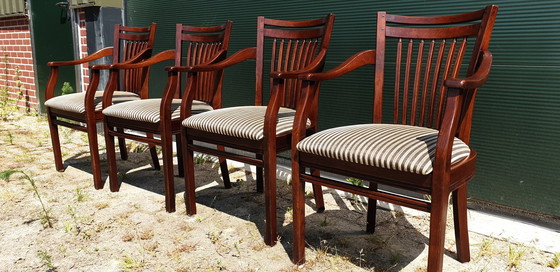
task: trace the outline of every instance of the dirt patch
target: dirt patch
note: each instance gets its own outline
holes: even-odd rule
[[[325,190],[326,212],[319,214],[314,212],[313,198],[309,197],[306,214],[307,263],[299,268],[289,261],[292,249],[291,200],[290,186],[286,180],[278,180],[278,215],[280,242],[274,248],[264,245],[264,200],[262,194],[256,193],[254,179],[245,169],[230,169],[233,188],[224,190],[218,167],[207,161],[196,166],[198,215],[186,216],[182,194],[184,187],[182,178],[176,177],[177,213],[166,213],[164,208],[163,175],[151,167],[149,153],[132,143],[129,161],[118,161],[119,177],[124,181],[119,193],[111,193],[107,188],[100,190],[93,189],[86,137],[84,133],[63,129],[61,133],[66,170],[63,174],[55,171],[46,120],[40,117],[18,116],[13,120],[0,122],[0,171],[21,169],[33,179],[53,221],[53,228],[48,227],[39,202],[29,182],[16,173],[7,181],[0,179],[0,271],[313,271],[426,271],[429,216],[412,216],[396,211],[379,210],[375,234],[365,234],[365,206],[359,202],[353,202],[349,196],[332,190]],[[452,218],[449,219],[443,269],[452,271],[558,271],[560,255],[537,250],[533,247],[470,233],[472,262],[461,264],[456,260],[455,245],[452,228]]]

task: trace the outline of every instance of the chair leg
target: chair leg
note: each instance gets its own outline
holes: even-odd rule
[[[185,185],[184,199],[186,206],[186,210],[188,215],[192,215],[196,214],[195,189],[194,161],[194,155],[192,150],[188,148],[188,144],[192,144],[192,141],[187,141],[184,130],[181,134],[182,142],[184,143],[182,146],[184,158],[184,165],[185,175],[184,179]]]
[[[165,131],[161,134],[162,148],[162,153],[164,173],[165,202],[166,211],[172,213],[170,212],[175,212],[175,195],[174,184],[173,161],[173,152],[172,148],[173,144],[171,131]]]
[[[265,238],[265,243],[270,246],[274,246],[277,241],[277,230],[276,207],[276,149],[274,144],[268,144],[267,150],[265,150],[264,155],[264,187],[266,216],[265,229],[266,229]]]
[[[116,163],[115,144],[114,136],[110,135],[110,131],[107,125],[105,125],[104,134],[105,134],[106,150],[108,169],[109,174],[110,192],[118,192],[121,184],[119,180],[118,180]],[[107,122],[104,123],[107,124]]]
[[[65,170],[63,166],[61,151],[60,138],[59,139],[58,126],[53,121],[57,118],[54,116],[49,112],[48,115],[48,121],[53,151],[55,163],[55,169],[60,172],[62,172]]]
[[[184,167],[182,149],[182,144],[181,137],[178,135],[175,136],[177,154],[178,168],[178,176],[180,177],[184,177]]]
[[[313,191],[316,205],[316,209],[317,213],[321,213],[324,212],[325,208],[323,195],[322,186],[320,185],[313,184]],[[311,175],[316,176],[320,176],[320,171],[317,169],[311,169]]]
[[[443,263],[444,248],[446,224],[449,193],[442,190],[433,189],[432,196],[430,217],[429,253],[428,251],[428,271],[433,272],[442,271]]]
[[[305,184],[300,178],[301,171],[297,160],[292,160],[292,184],[293,206],[293,254],[292,259],[294,264],[300,265],[305,262],[305,194],[304,190]]]
[[[454,225],[458,260],[463,263],[470,261],[469,236],[468,235],[467,212],[467,189],[465,184],[452,193],[453,208],[454,216]]]
[[[377,201],[376,199],[368,198],[367,217],[366,232],[371,233],[375,233],[376,217],[377,205]],[[369,187],[370,190],[377,191],[378,187],[377,183],[370,182]]]
[[[157,152],[156,145],[154,144],[148,144],[152,160],[153,165],[155,170],[161,170],[160,163],[159,165],[159,160]],[[148,138],[153,138],[153,134],[149,133],[147,133],[146,136]]]
[[[256,188],[258,193],[263,193],[264,189],[263,183],[264,185],[263,168],[261,167],[256,167]],[[257,154],[256,157],[257,159],[262,160],[263,158],[262,154]]]
[[[104,182],[101,177],[101,172],[99,150],[98,145],[97,134],[96,121],[92,115],[90,118],[86,118],[86,129],[88,137],[92,170],[94,182],[94,188],[99,190],[103,188]]]
[[[231,183],[229,175],[229,170],[227,164],[227,162],[225,158],[219,157],[218,160],[220,165],[220,169],[221,171],[224,184],[224,187],[227,189],[232,188]],[[217,146],[217,149],[221,151],[225,151],[225,148],[222,146]]]
[[[128,160],[128,153],[126,145],[125,138],[119,137],[118,136],[118,140],[119,146],[120,156],[122,160]],[[121,133],[125,132],[123,131],[125,130],[121,128],[117,128],[117,131]]]

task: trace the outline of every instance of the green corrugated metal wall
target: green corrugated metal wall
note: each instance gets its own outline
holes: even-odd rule
[[[560,133],[560,21],[560,1],[359,1],[151,1],[127,0],[125,4],[126,20],[129,25],[146,25],[153,21],[159,24],[155,51],[173,48],[174,23],[198,25],[220,24],[229,19],[234,22],[230,54],[244,47],[254,46],[256,17],[260,15],[283,19],[305,19],[323,16],[331,12],[337,15],[330,52],[328,57],[327,68],[333,67],[358,50],[374,48],[375,34],[375,12],[381,10],[396,14],[417,15],[439,15],[460,13],[479,9],[489,4],[497,4],[500,8],[490,48],[494,55],[494,65],[490,79],[480,91],[474,117],[472,144],[479,154],[476,178],[468,184],[470,197],[514,207],[552,215],[560,216],[560,147],[556,139]],[[320,125],[324,128],[351,123],[366,122],[370,120],[372,88],[372,69],[366,68],[342,78],[325,83],[322,87]],[[226,70],[224,93],[224,106],[250,104],[253,100],[253,87],[252,62]],[[157,91],[153,95],[159,95],[165,83],[165,73],[158,67],[153,70],[152,85]],[[330,105],[343,110],[336,111]]]

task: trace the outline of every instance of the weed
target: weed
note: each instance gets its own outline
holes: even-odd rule
[[[71,217],[74,224],[75,230],[77,235],[78,234],[81,232],[81,229],[78,224],[78,218],[76,214],[76,212],[73,206],[69,204],[67,206],[67,212],[70,216]]]
[[[193,160],[195,164],[202,164],[208,162],[212,162],[214,161],[213,157],[205,154],[202,154],[194,156]]]
[[[508,259],[508,267],[511,268],[518,268],[521,264],[520,262],[525,252],[518,249],[515,249],[511,244],[509,245],[508,246],[509,250]]]
[[[560,267],[560,253],[555,253],[551,261],[548,263],[548,267],[553,268],[553,269],[556,268]]]
[[[81,188],[77,187],[76,190],[76,198],[77,202],[82,202],[88,200],[89,198],[82,190]]]
[[[351,177],[349,178],[348,178],[345,180],[355,186],[362,187],[364,187],[364,180]],[[352,201],[355,202],[358,200],[358,196],[356,194],[352,194]]]
[[[130,271],[135,269],[142,268],[144,265],[144,261],[142,260],[138,261],[134,259],[128,254],[124,256],[120,262],[121,269],[125,271]]]
[[[9,131],[8,132],[8,136],[7,134],[8,140],[8,142],[11,144],[9,145],[13,145],[13,141],[14,137],[12,133]]]
[[[207,233],[207,236],[213,244],[215,244],[220,241],[222,232],[221,231],[219,232],[213,232]]]
[[[365,262],[364,256],[366,255],[362,252],[365,250],[361,249],[360,248],[359,253],[358,262],[359,267],[362,267],[362,262]]]
[[[320,226],[325,227],[329,224],[327,217],[326,215],[320,224]]]
[[[8,181],[11,175],[17,173],[18,173],[22,174],[25,179],[28,180],[32,187],[41,205],[43,213],[43,217],[42,217],[51,229],[53,227],[52,218],[49,213],[45,206],[39,193],[34,180],[23,171],[21,170],[5,170],[7,171],[0,172],[0,178],[6,181]]]
[[[64,82],[62,87],[61,90],[61,95],[63,95],[70,94],[75,92],[73,88],[70,84],[69,82]]]
[[[129,149],[131,153],[143,153],[149,150],[149,146],[145,144],[133,141],[131,142],[130,143],[128,149]]]
[[[42,250],[38,250],[37,253],[37,257],[42,261],[43,265],[44,266],[45,266],[51,271],[56,271],[57,267],[52,263],[52,256],[47,253],[46,251]]]

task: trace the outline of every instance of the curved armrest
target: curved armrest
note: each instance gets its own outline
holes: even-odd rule
[[[166,60],[170,60],[174,59],[175,55],[175,50],[167,50],[161,52],[150,58],[140,62],[132,63],[129,61],[121,63],[118,63],[110,65],[110,69],[131,69],[144,67],[152,65]],[[92,69],[94,69],[93,66]]]
[[[299,74],[308,73],[312,73],[318,71],[322,64],[324,64],[324,60],[326,56],[327,52],[327,50],[325,49],[320,51],[315,59],[307,66],[302,69],[293,71],[279,72],[274,71],[270,73],[270,77],[272,78],[276,78],[291,79],[289,78],[297,79]]]
[[[487,80],[491,69],[492,61],[492,56],[491,52],[487,51],[483,51],[480,57],[479,65],[477,69],[474,74],[468,77],[463,79],[453,78],[449,78],[445,80],[445,86],[449,88],[470,89],[475,89],[481,87]]]
[[[173,72],[204,72],[220,70],[234,65],[249,59],[256,59],[256,47],[249,48],[243,49],[237,52],[224,60],[217,63],[212,64],[189,66],[174,66],[164,68],[168,71]]]
[[[314,73],[302,74],[297,77],[302,80],[316,81],[320,81],[327,80],[339,77],[362,66],[375,64],[375,50],[365,50],[367,51],[362,51],[355,54],[349,58],[344,62],[335,68],[325,72],[321,73]]]
[[[52,67],[53,66],[65,66],[76,65],[89,62],[100,58],[105,57],[112,55],[113,51],[113,47],[108,47],[100,50],[79,60],[67,61],[58,61],[48,62],[47,65]]]

